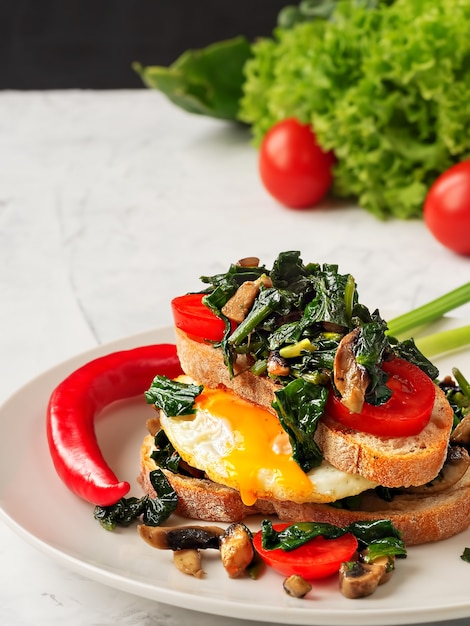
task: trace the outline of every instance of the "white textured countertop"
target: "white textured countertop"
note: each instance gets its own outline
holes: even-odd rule
[[[257,255],[269,266],[280,250],[299,249],[305,261],[332,262],[356,276],[361,300],[370,307],[401,311],[423,303],[470,279],[470,259],[455,256],[434,241],[421,222],[381,222],[360,209],[327,207],[305,212],[285,210],[268,197],[258,181],[255,150],[249,145],[247,131],[224,123],[185,114],[152,91],[0,93],[0,403],[40,372],[92,346],[170,323],[169,298],[199,286],[198,276],[224,271],[229,264],[244,256]],[[90,581],[66,569],[19,538],[7,525],[0,521],[0,623],[13,626],[31,624],[180,626],[249,624],[234,619],[210,617],[157,604]],[[469,304],[454,313],[470,318]]]

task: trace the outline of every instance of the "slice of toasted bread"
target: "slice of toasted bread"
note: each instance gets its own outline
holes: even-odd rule
[[[453,412],[443,393],[436,387],[436,401],[430,422],[420,434],[413,437],[378,437],[344,427],[329,416],[324,416],[320,422],[315,437],[326,460],[339,469],[348,473],[358,473],[370,480],[386,487],[398,487],[424,484],[436,477],[445,461],[451,428],[453,423]],[[194,341],[181,331],[176,330],[178,355],[183,369],[192,378],[209,387],[216,387],[221,384],[243,397],[270,409],[278,383],[264,376],[257,376],[249,371],[249,366],[244,356],[239,357],[235,364],[235,376],[231,378],[223,360],[222,352],[211,344]]]
[[[362,495],[360,509],[348,510],[324,504],[298,504],[288,501],[259,500],[252,506],[246,506],[237,491],[206,479],[186,477],[164,470],[166,476],[178,495],[177,513],[186,518],[228,523],[242,520],[251,515],[276,515],[280,520],[290,522],[311,521],[331,523],[341,527],[355,521],[381,519],[390,519],[402,533],[404,542],[409,546],[438,541],[452,536],[466,529],[470,523],[470,471],[466,472],[461,479],[445,491],[432,495],[402,492],[390,502],[381,499],[372,491],[366,492]],[[141,472],[138,480],[144,492],[152,497],[156,495],[149,479],[150,472],[158,467],[150,456],[153,446],[153,436],[147,435],[141,447]]]

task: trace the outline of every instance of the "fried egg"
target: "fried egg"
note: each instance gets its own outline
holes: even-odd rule
[[[293,458],[291,444],[276,415],[270,411],[241,398],[229,390],[204,388],[203,392],[195,399],[194,414],[175,417],[168,416],[161,412],[160,423],[167,436],[184,461],[204,472],[212,481],[238,490],[245,505],[253,505],[257,499],[273,499],[285,501],[326,503],[358,494],[377,485],[357,474],[346,474],[325,461],[319,466],[305,473]],[[185,382],[194,382],[187,377],[181,378]]]

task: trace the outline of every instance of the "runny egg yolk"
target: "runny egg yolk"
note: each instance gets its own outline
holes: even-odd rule
[[[234,485],[239,491],[245,505],[252,505],[259,498],[277,497],[275,492],[283,492],[288,497],[304,499],[312,490],[312,483],[292,457],[292,449],[287,436],[277,417],[267,409],[246,401],[231,393],[215,389],[206,389],[196,400],[196,408],[227,422],[234,436],[234,446],[229,446],[221,458],[226,471],[226,484]]]

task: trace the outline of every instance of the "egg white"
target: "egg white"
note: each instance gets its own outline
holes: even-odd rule
[[[239,492],[245,504],[251,505],[258,499],[274,499],[283,501],[327,503],[358,494],[378,485],[357,474],[349,474],[339,470],[326,461],[305,474],[292,458],[292,448],[287,435],[279,424],[278,434],[265,435],[264,430],[258,430],[253,434],[253,428],[245,424],[239,429],[237,421],[213,413],[202,406],[196,398],[195,414],[176,417],[170,417],[161,412],[160,417],[161,426],[174,447],[183,459],[192,466],[201,470],[213,481],[235,489]],[[243,401],[237,397],[236,411],[243,410]],[[276,464],[277,457],[281,461],[279,465],[286,469],[284,473]],[[246,444],[255,437],[256,450],[253,454],[253,442]],[[252,452],[239,452],[251,446]],[[228,391],[220,391],[221,394],[235,395]],[[252,403],[246,403],[249,408],[253,409]],[[277,419],[269,412],[270,419]]]

